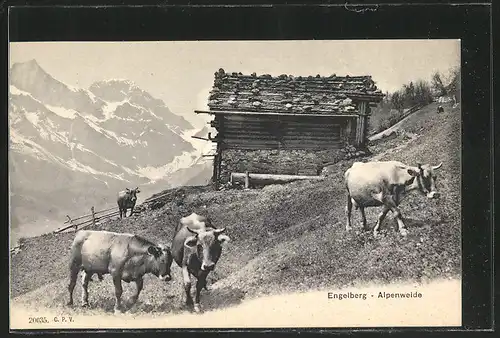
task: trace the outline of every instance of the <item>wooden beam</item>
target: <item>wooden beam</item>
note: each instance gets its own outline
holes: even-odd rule
[[[287,183],[299,180],[322,180],[326,177],[322,176],[291,175],[270,174],[244,173],[240,173],[232,172],[230,180],[234,183],[242,183],[246,186],[252,183],[261,185],[272,184],[280,184]]]
[[[195,113],[200,114],[212,114],[212,115],[216,114],[239,115],[264,115],[287,116],[291,116],[314,117],[347,117],[345,118],[352,117],[357,117],[359,114],[316,114],[302,113],[280,112],[267,112],[259,111],[261,112],[241,111],[211,110],[207,111],[203,110],[195,110]]]
[[[240,143],[228,143],[224,145],[224,149],[249,150],[274,150],[278,149],[287,150],[312,150],[316,151],[323,150],[329,150],[340,149],[342,145],[340,142],[321,145],[307,145],[299,144],[295,145],[279,144],[250,144],[247,142]]]
[[[192,138],[199,139],[207,141],[212,141],[210,139],[197,136],[191,136]]]

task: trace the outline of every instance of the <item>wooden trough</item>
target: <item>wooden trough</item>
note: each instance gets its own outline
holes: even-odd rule
[[[249,188],[251,183],[259,185],[284,184],[299,180],[321,180],[325,179],[325,176],[317,176],[295,175],[269,174],[263,174],[244,172],[246,173],[242,173],[232,172],[230,180],[231,184],[240,183],[244,184],[245,188]]]

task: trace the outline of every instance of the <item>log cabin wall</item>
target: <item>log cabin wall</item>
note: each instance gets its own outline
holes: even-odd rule
[[[217,118],[223,126],[218,129],[219,135],[218,141],[222,143],[225,149],[276,149],[281,150],[292,149],[296,150],[301,149],[307,150],[340,149],[345,141],[353,141],[352,131],[347,131],[347,125],[353,123],[356,117],[327,117],[293,116],[223,115]]]

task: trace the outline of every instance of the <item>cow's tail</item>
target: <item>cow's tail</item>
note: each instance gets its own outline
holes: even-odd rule
[[[352,204],[352,199],[350,193],[348,182],[349,169],[345,172],[344,177],[345,181],[346,195],[347,201],[346,206],[347,210],[352,210],[353,202]],[[357,210],[357,205],[356,208]]]
[[[84,240],[85,240],[84,233],[80,231],[78,231],[70,247],[70,252],[71,250],[70,257],[69,266],[70,270],[75,271],[77,270],[80,271],[81,263],[81,250]]]
[[[347,188],[346,199],[347,197],[347,209],[350,210],[351,210],[353,205],[351,197],[349,192]]]

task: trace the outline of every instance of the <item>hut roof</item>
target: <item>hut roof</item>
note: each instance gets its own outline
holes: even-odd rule
[[[303,77],[302,76],[282,75],[274,77],[268,74],[257,76],[257,74],[245,75],[241,73],[226,73],[223,69],[219,69],[215,74],[214,84],[209,96],[208,108],[212,111],[264,112],[304,114],[357,114],[357,108],[353,101],[360,100],[372,102],[380,102],[384,95],[376,86],[371,76],[338,76],[334,75],[323,77],[319,75]]]

